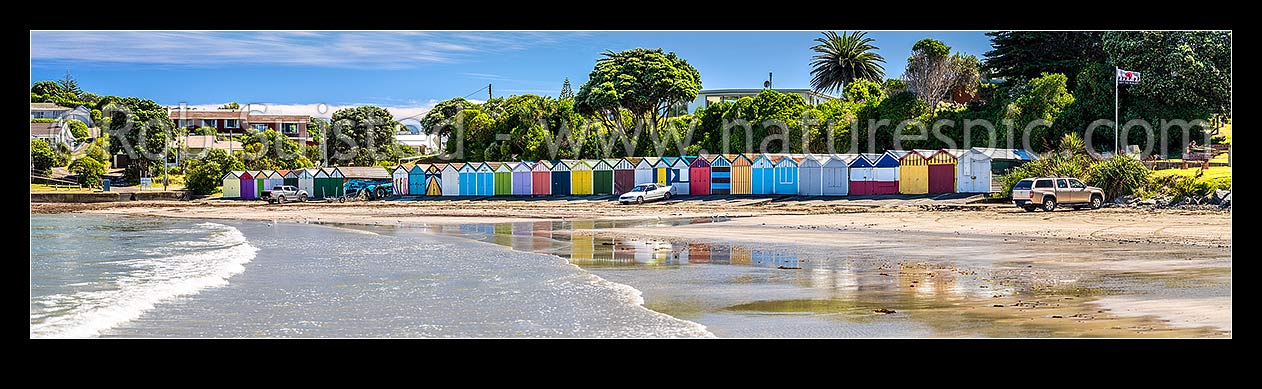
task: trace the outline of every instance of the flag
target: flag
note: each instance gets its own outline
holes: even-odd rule
[[[1120,69],[1116,69],[1116,81],[1121,84],[1130,84],[1132,85],[1139,84],[1141,79],[1141,73],[1139,72],[1129,71]]]

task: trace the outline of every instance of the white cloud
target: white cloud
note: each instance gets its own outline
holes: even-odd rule
[[[190,31],[32,31],[30,37],[30,53],[32,62],[65,63],[132,64],[138,63],[180,66],[209,66],[231,64],[274,65],[298,65],[382,69],[404,69],[423,63],[443,63],[458,62],[480,54],[522,50],[532,47],[557,43],[582,33],[558,32],[336,32],[287,31],[269,32]]]

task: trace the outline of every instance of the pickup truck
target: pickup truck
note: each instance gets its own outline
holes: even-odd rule
[[[344,187],[344,193],[347,198],[358,198],[364,200],[373,200],[382,199],[393,195],[393,182],[387,179],[383,180],[352,179],[347,181]]]
[[[1028,212],[1041,208],[1045,211],[1051,212],[1060,204],[1068,205],[1077,208],[1086,206],[1096,210],[1103,205],[1104,194],[1102,189],[1089,186],[1074,178],[1058,177],[1049,177],[1047,178],[1033,178],[1021,180],[1015,184],[1012,190],[1012,199],[1014,204]]]
[[[295,199],[301,202],[306,202],[309,196],[307,192],[294,186],[286,185],[274,187],[270,190],[264,190],[261,194],[261,198],[266,200],[270,203],[284,203],[288,200],[293,200]]]

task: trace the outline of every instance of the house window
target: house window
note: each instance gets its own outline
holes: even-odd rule
[[[205,127],[216,127],[217,125],[216,120],[214,119],[203,119],[202,122],[202,126]]]
[[[193,127],[193,120],[189,119],[180,119],[177,121],[179,127],[186,128]]]
[[[283,123],[281,127],[282,127],[282,133],[288,135],[294,135],[298,134],[298,123]]]
[[[224,123],[224,127],[227,128],[239,128],[239,119],[225,119]]]
[[[257,124],[252,124],[252,127],[256,130],[261,131],[259,132],[265,131],[268,129],[268,125],[264,123],[261,123]]]

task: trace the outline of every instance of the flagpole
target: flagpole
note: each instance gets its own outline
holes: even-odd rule
[[[1115,84],[1115,118],[1114,122],[1115,128],[1115,148],[1114,155],[1119,155],[1120,143],[1119,133],[1120,123],[1118,123],[1119,119],[1119,105],[1118,89],[1119,91],[1118,82],[1118,74],[1121,70],[1115,66],[1115,72],[1114,76]]]

